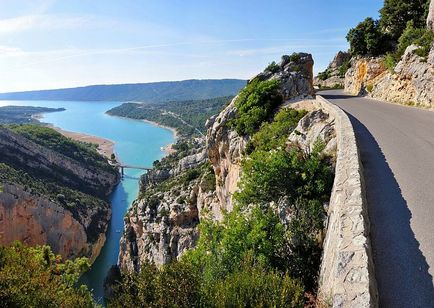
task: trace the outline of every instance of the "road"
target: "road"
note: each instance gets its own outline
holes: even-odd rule
[[[371,234],[376,276],[380,298],[380,307],[434,307],[434,289],[433,285],[434,267],[434,112],[364,98],[349,96],[339,90],[321,91],[320,94],[347,112],[354,127],[364,169],[369,213],[371,224]]]

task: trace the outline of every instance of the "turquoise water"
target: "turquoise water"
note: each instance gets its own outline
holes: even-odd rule
[[[164,154],[160,148],[174,141],[172,131],[140,121],[109,116],[104,112],[120,104],[119,102],[76,102],[54,101],[0,101],[0,106],[13,105],[51,107],[63,107],[67,109],[62,112],[46,113],[41,121],[52,124],[63,129],[102,137],[115,142],[115,152],[118,160],[125,164],[143,166],[152,166],[153,161],[161,158]],[[95,261],[90,271],[86,273],[82,279],[92,290],[96,300],[102,303],[103,289],[103,281],[107,272],[112,265],[116,264],[119,252],[119,242],[123,228],[123,218],[128,208],[136,197],[138,192],[138,179],[144,171],[125,169],[125,177],[115,189],[111,197],[112,211],[112,219],[107,234],[107,240],[99,256]]]

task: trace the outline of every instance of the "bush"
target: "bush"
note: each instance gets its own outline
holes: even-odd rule
[[[351,63],[349,58],[348,60],[347,60],[340,66],[338,70],[339,70],[339,77],[344,78],[346,73],[351,66]]]
[[[387,69],[392,73],[394,72],[394,69],[397,63],[397,57],[395,53],[387,53],[384,59],[384,64]]]
[[[373,90],[374,85],[371,83],[370,83],[366,85],[366,91],[369,93],[371,93]]]
[[[396,55],[397,59],[401,58],[408,46],[414,44],[420,46],[417,52],[418,56],[424,57],[428,56],[430,50],[433,42],[433,38],[434,34],[431,30],[423,28],[414,28],[414,22],[410,21],[399,39],[399,42]]]
[[[330,71],[331,70],[327,69],[323,72],[321,72],[318,74],[318,78],[323,81],[326,80],[331,77]]]
[[[237,109],[237,117],[230,122],[231,127],[235,128],[239,135],[251,135],[259,128],[262,123],[270,118],[275,108],[283,102],[283,98],[279,91],[280,84],[278,80],[262,81],[257,80],[259,79],[255,79],[247,85],[239,94],[235,102],[235,105]]]
[[[140,273],[128,273],[123,275],[121,279],[121,283],[114,287],[115,292],[113,298],[109,303],[109,307],[194,307],[199,305],[199,290],[198,285],[200,285],[199,277],[195,268],[189,264],[184,262],[173,262],[158,269],[155,265],[147,264],[142,264]]]
[[[213,295],[213,301],[216,307],[304,307],[303,288],[301,284],[295,280],[290,278],[288,274],[284,274],[274,271],[268,271],[258,266],[252,266],[248,261],[243,265],[241,270],[230,274],[216,283],[212,291]]]
[[[299,111],[289,108],[284,108],[276,114],[272,123],[264,123],[260,128],[258,132],[254,134],[248,146],[250,152],[254,150],[263,150],[267,151],[273,149],[284,147],[288,136],[290,135],[297,125],[300,120],[307,112],[303,110]]]
[[[27,247],[22,244],[17,242],[9,247],[0,246],[0,302],[2,307],[94,307],[91,294],[84,285],[77,286],[79,276],[89,268],[89,264],[85,258],[79,258],[74,261],[61,262],[61,257],[53,254],[48,246]]]
[[[267,71],[273,73],[277,72],[280,68],[280,66],[274,61],[272,62],[266,67],[265,71]]]

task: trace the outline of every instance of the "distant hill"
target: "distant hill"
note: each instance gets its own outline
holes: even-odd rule
[[[53,100],[86,101],[126,101],[157,102],[206,99],[234,95],[246,84],[246,80],[232,79],[223,79],[219,80],[191,80],[130,84],[98,85],[73,88],[6,93],[0,94],[0,100]]]

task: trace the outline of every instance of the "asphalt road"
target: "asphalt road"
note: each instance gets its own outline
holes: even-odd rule
[[[340,107],[349,115],[354,127],[363,165],[366,185],[376,277],[380,296],[380,307],[434,307],[434,288],[433,284],[434,268],[434,112],[364,98],[349,96],[338,90],[318,92],[319,94]]]

